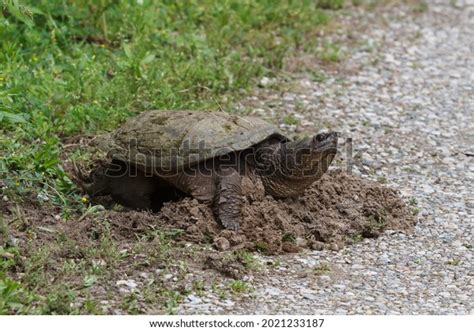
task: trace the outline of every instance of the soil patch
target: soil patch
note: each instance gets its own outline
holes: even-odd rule
[[[246,198],[243,209],[243,219],[238,233],[223,229],[214,219],[211,208],[189,197],[177,202],[166,203],[159,213],[131,211],[106,211],[114,234],[117,238],[134,236],[151,228],[169,228],[176,232],[176,239],[205,244],[214,244],[218,250],[232,250],[243,249],[271,254],[286,252],[295,252],[302,248],[319,249],[339,249],[348,244],[359,241],[364,238],[375,238],[388,229],[410,232],[415,224],[413,213],[400,197],[397,191],[376,182],[345,174],[341,171],[331,171],[310,187],[302,197],[280,200],[267,196],[256,199]],[[92,231],[93,224],[85,220],[77,229],[80,233],[86,234]]]
[[[259,251],[266,254],[279,254],[285,252],[297,252],[302,248],[317,249],[340,249],[348,244],[360,241],[364,238],[376,238],[388,229],[410,232],[415,225],[416,221],[412,211],[401,198],[398,192],[377,182],[346,174],[341,171],[330,171],[308,189],[303,196],[291,199],[278,200],[268,196],[246,196],[244,204],[241,228],[237,233],[224,229],[215,221],[211,208],[191,198],[185,198],[179,201],[165,203],[161,211],[156,213],[112,208],[114,204],[110,199],[106,198],[99,202],[108,208],[98,215],[83,215],[78,221],[58,222],[53,218],[54,212],[36,207],[22,209],[21,221],[13,233],[20,238],[26,235],[24,230],[33,224],[41,224],[41,229],[47,233],[49,227],[64,233],[71,238],[86,241],[100,237],[103,231],[108,231],[116,241],[133,240],[149,231],[160,229],[178,241],[186,241],[201,244],[213,244],[217,250],[240,250]]]

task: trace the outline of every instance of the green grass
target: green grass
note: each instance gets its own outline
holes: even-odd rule
[[[342,53],[338,45],[337,45],[333,43],[324,43],[321,48],[320,46],[319,52],[319,56],[322,61],[327,63],[336,62],[340,62],[342,58]]]
[[[320,8],[327,9],[339,9],[343,8],[345,1],[346,0],[315,0],[315,1]]]
[[[332,270],[329,264],[325,263],[320,263],[320,264],[314,267],[313,270],[314,274],[319,275],[323,275],[328,274],[332,272]]]
[[[239,294],[249,292],[251,289],[249,285],[249,284],[244,281],[240,280],[234,280],[230,282],[229,282],[227,286],[230,291],[234,294]]]
[[[416,13],[418,13],[418,14],[426,12],[429,8],[428,4],[424,1],[419,1],[414,5],[412,10]]]
[[[23,296],[21,285],[8,277],[4,275],[0,274],[0,315],[3,315],[13,311],[20,311],[24,306],[25,299]]]
[[[299,125],[301,121],[292,114],[288,114],[290,115],[286,115],[283,119],[283,123],[289,125]]]
[[[217,109],[221,106],[230,110],[233,97],[253,86],[253,79],[280,70],[286,55],[305,41],[305,34],[312,32],[329,19],[314,1],[190,1],[144,1],[142,6],[135,1],[88,0],[66,1],[21,1],[18,8],[9,1],[3,0],[7,5],[0,20],[0,171],[7,187],[6,194],[21,201],[21,197],[30,192],[44,202],[62,205],[65,218],[80,206],[80,197],[74,194],[75,188],[62,164],[63,147],[67,138],[78,135],[93,134],[114,128],[126,118],[136,113],[152,108],[185,109]]]
[[[328,78],[323,72],[317,71],[311,71],[310,74],[311,80],[314,82],[320,83],[325,82]]]
[[[247,270],[255,270],[253,271],[260,269],[261,265],[259,261],[256,258],[254,254],[245,250],[240,250],[235,252],[236,257],[244,266]]]
[[[388,180],[384,175],[381,175],[377,177],[377,182],[379,182],[381,184],[385,184],[389,181]]]
[[[447,264],[453,266],[460,266],[458,265],[462,264],[462,260],[458,258],[454,258],[454,259],[447,261]]]
[[[129,116],[151,109],[225,109],[231,112],[233,102],[252,89],[260,76],[275,76],[283,67],[285,58],[298,49],[310,50],[318,44],[314,39],[315,32],[329,21],[327,8],[339,8],[340,0],[326,1],[243,1],[237,0],[219,1],[203,0],[171,1],[93,0],[0,0],[0,196],[15,208],[8,222],[0,225],[0,313],[41,313],[45,314],[102,313],[101,305],[87,292],[111,278],[114,270],[120,267],[137,268],[169,260],[170,238],[174,235],[153,229],[143,238],[138,238],[127,254],[147,256],[129,264],[130,257],[122,253],[118,243],[113,240],[99,210],[90,206],[72,180],[65,168],[70,159],[86,160],[88,155],[80,150],[73,152],[78,137],[91,136],[113,129]],[[30,225],[23,208],[32,202],[50,209],[52,215],[59,215],[60,220],[74,222],[85,217],[97,219],[96,244],[82,243],[56,232],[47,233],[52,239],[40,249],[34,244],[39,231]],[[172,289],[154,290],[157,285],[152,284],[146,298],[161,301],[171,312],[176,306],[181,294]],[[21,243],[21,253],[1,238],[8,237],[9,226],[22,231],[26,238]],[[130,295],[122,300],[121,307],[131,313],[141,312],[143,299]],[[249,269],[257,265],[252,255],[242,253],[240,257]],[[246,283],[230,285],[233,293],[247,290]],[[338,50],[329,48],[327,57],[331,62]],[[257,245],[262,252],[267,249],[263,244]]]

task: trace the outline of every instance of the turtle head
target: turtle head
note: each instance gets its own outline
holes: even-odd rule
[[[333,132],[323,133],[318,134],[313,137],[294,141],[283,144],[280,153],[284,161],[281,164],[281,169],[282,175],[291,178],[296,181],[308,181],[312,182],[320,178],[327,170],[337,151],[337,143],[338,133]]]
[[[259,171],[267,193],[277,197],[285,197],[296,196],[303,193],[305,189],[324,174],[328,169],[337,151],[337,145],[338,133],[334,132],[316,134],[313,137],[282,143],[274,148],[274,150],[266,154],[262,161]]]
[[[327,133],[321,133],[314,136],[311,140],[311,146],[313,151],[318,153],[329,154],[333,156],[337,153],[337,141],[339,136],[339,132],[329,132]]]

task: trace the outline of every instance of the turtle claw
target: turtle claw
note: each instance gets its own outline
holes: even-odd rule
[[[240,228],[240,222],[236,219],[234,219],[230,217],[226,218],[221,218],[220,221],[222,225],[224,228],[230,230],[235,231],[237,232]]]

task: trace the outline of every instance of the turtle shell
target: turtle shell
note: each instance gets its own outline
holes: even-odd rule
[[[244,150],[271,137],[284,141],[289,140],[274,126],[259,118],[247,116],[239,116],[223,112],[160,110],[152,110],[140,114],[128,120],[119,128],[107,136],[99,146],[110,158],[125,161],[149,169],[170,169],[181,166],[191,165],[232,152]]]

